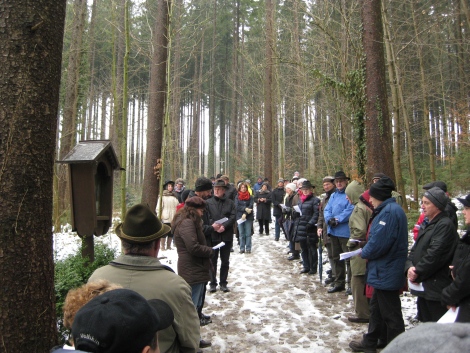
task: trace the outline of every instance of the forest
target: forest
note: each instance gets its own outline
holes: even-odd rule
[[[274,180],[280,177],[289,178],[295,170],[315,183],[339,169],[356,178],[367,178],[371,156],[366,145],[365,80],[365,60],[363,40],[364,18],[361,12],[361,2],[342,0],[303,1],[208,0],[188,1],[74,0],[67,3],[57,141],[57,159],[61,159],[80,140],[111,139],[125,170],[118,175],[116,203],[125,196],[139,202],[146,175],[152,175],[158,158],[160,180],[182,178],[191,186],[198,175],[214,176],[219,173],[227,174],[232,182],[262,175]],[[399,190],[417,199],[423,183],[441,178],[449,182],[452,191],[465,190],[469,180],[465,167],[468,156],[470,16],[468,0],[382,0],[381,13],[389,124],[376,127],[390,129],[391,140],[376,141],[393,152],[393,169]],[[56,201],[65,199],[65,173],[57,166]],[[158,65],[166,65],[162,78],[157,76]],[[66,207],[64,203],[55,210],[58,218]]]

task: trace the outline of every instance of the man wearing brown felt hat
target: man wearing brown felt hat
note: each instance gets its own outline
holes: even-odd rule
[[[148,206],[142,204],[138,204],[129,209],[123,222],[116,227],[116,234],[121,240],[123,255],[119,256],[109,264],[96,270],[90,278],[88,282],[104,279],[128,289],[134,290],[148,300],[155,299],[164,300],[174,312],[174,321],[172,325],[158,333],[158,345],[162,352],[195,352],[199,349],[200,332],[199,319],[191,298],[191,288],[181,277],[177,275],[168,267],[161,264],[157,257],[160,247],[160,238],[170,232],[170,228],[162,222]]]

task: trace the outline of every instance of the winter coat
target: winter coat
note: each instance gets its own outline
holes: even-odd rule
[[[174,193],[167,190],[163,190],[163,193],[162,197],[159,197],[156,208],[156,214],[159,215],[160,203],[162,199],[162,208],[161,219],[162,223],[170,224],[172,221],[176,212],[176,208],[179,203],[178,198],[174,194]]]
[[[459,311],[456,322],[463,322],[470,323],[470,229],[466,233],[459,241],[452,261],[454,278],[451,284],[442,290],[441,301],[442,304],[448,306],[459,306]]]
[[[319,214],[319,216],[317,224],[317,229],[319,228],[323,229],[322,235],[322,239],[324,244],[329,244],[330,242],[330,238],[328,235],[328,226],[324,219],[324,210],[329,201],[330,197],[336,190],[334,187],[333,189],[326,193],[325,192],[325,197],[321,200]]]
[[[256,219],[265,221],[267,220],[271,221],[271,205],[272,199],[271,192],[267,191],[260,190],[258,193],[257,191],[254,201],[257,205]],[[267,200],[263,202],[258,201],[260,198],[264,198]]]
[[[206,207],[205,212],[204,212],[202,217],[203,223],[203,232],[206,238],[206,242],[208,246],[212,246],[211,239],[212,233],[214,230],[211,221],[209,211],[207,204],[207,200],[205,200],[206,202]],[[189,195],[188,193],[188,198],[195,196],[197,196],[194,190],[190,190]]]
[[[316,224],[318,220],[319,212],[320,199],[313,194],[311,194],[302,202],[300,196],[298,205],[301,211],[301,215],[297,213],[297,217],[295,219],[294,230],[295,232],[293,241],[297,242],[305,240],[309,238],[315,242],[319,242],[318,241],[317,229]]]
[[[223,225],[226,231],[219,233],[213,230],[211,234],[211,241],[217,243],[222,241],[225,242],[233,242],[233,225],[236,220],[236,216],[235,203],[230,199],[228,199],[224,196],[221,198],[214,196],[207,200],[206,201],[206,209],[209,214],[209,223],[212,224],[216,221],[225,217],[229,219],[221,225]]]
[[[176,274],[169,268],[161,264],[157,258],[149,256],[122,255],[113,260],[109,265],[96,269],[87,282],[92,282],[103,279],[135,291],[148,300],[153,299],[159,299],[165,301],[170,307],[174,314],[174,321],[172,325],[158,333],[158,345],[161,352],[175,353],[188,352],[195,353],[199,347],[200,333],[200,322],[191,297],[191,288],[185,280]]]
[[[224,196],[229,199],[230,199],[235,202],[235,200],[238,194],[238,192],[234,185],[233,185],[229,183],[227,186]]]
[[[452,280],[449,271],[449,267],[459,238],[457,232],[450,219],[445,212],[441,212],[435,216],[425,228],[421,228],[416,241],[410,251],[405,269],[406,271],[413,266],[416,268],[417,277],[416,282],[423,284],[424,291],[418,291],[410,290],[411,293],[428,300],[437,301],[441,301],[441,293],[444,288],[451,284]]]
[[[237,220],[241,219],[243,214],[246,214],[246,219],[249,220],[253,220],[254,218],[254,212],[253,208],[254,204],[254,199],[251,195],[249,199],[250,200],[241,200],[237,197],[235,201],[236,215],[236,220]],[[244,209],[248,208],[252,209],[252,212],[248,215]]]
[[[299,195],[295,192],[294,192],[290,195],[286,194],[285,198],[284,203],[286,207],[283,212],[283,223],[286,222],[290,222],[290,226],[288,234],[286,234],[286,238],[289,240],[293,240],[295,229],[295,216],[299,214],[293,210],[293,205],[298,205],[299,199]]]
[[[350,234],[348,222],[349,222],[349,218],[354,208],[354,207],[346,198],[345,189],[341,190],[336,190],[331,196],[324,210],[324,221],[328,224],[328,221],[332,218],[336,218],[340,224],[333,228],[329,224],[328,227],[328,233],[335,236],[345,238],[349,238]]]
[[[352,251],[359,248],[359,243],[351,241],[351,239],[365,241],[370,217],[371,213],[363,202],[359,198],[364,191],[363,186],[356,181],[352,181],[346,188],[345,193],[354,206],[354,209],[349,219],[350,239],[347,244],[349,249]],[[351,271],[353,276],[365,275],[366,271],[366,265],[367,261],[358,256],[354,256],[350,260]]]
[[[361,257],[368,260],[367,269],[367,284],[377,289],[384,290],[399,290],[404,286],[406,277],[403,271],[407,257],[408,247],[408,240],[407,219],[403,210],[396,202],[394,198],[389,198],[376,208],[376,215],[373,219],[369,231],[368,241],[362,250]]]
[[[456,211],[457,211],[457,207],[453,204],[451,200],[449,200],[444,210],[454,225],[455,229],[458,229],[458,219]],[[424,227],[429,223],[428,219],[425,217],[424,213],[421,213],[416,224],[415,225],[413,229],[414,240],[416,241],[418,236],[419,230],[420,229],[422,224],[424,223]]]
[[[253,187],[253,191],[255,194],[260,190],[261,190],[263,182],[256,182]]]
[[[281,188],[277,187],[272,191],[271,196],[273,207],[273,216],[278,217],[282,216],[282,209],[280,205],[283,204],[285,194],[286,194],[284,189],[282,186]]]
[[[174,242],[177,249],[178,257],[178,261],[177,266],[179,275],[185,279],[187,283],[191,285],[199,283],[207,283],[210,279],[209,271],[210,267],[210,258],[213,253],[212,248],[206,245],[206,240],[201,228],[197,227],[193,220],[188,218],[182,219],[178,215],[171,230],[174,235]]]

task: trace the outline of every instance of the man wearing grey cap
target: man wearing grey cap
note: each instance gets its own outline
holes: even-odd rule
[[[417,302],[418,316],[419,321],[426,322],[436,322],[448,309],[440,303],[442,290],[453,281],[449,275],[449,268],[459,237],[453,223],[444,211],[448,201],[448,199],[444,191],[438,187],[432,187],[424,193],[422,200],[422,209],[429,222],[426,226],[420,228],[417,239],[409,253],[405,268],[409,281],[413,283],[421,283],[424,290],[410,290],[412,294],[418,296]]]

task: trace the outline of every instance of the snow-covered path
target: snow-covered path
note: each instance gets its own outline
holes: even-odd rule
[[[302,267],[298,261],[287,261],[287,242],[282,238],[277,242],[273,240],[273,228],[270,236],[254,234],[252,254],[239,254],[236,247],[230,258],[230,269],[228,280],[229,293],[224,293],[219,290],[215,293],[207,293],[204,313],[212,316],[212,323],[201,328],[202,338],[212,340],[212,347],[204,349],[204,352],[317,352],[350,352],[348,345],[350,340],[360,338],[367,329],[367,324],[350,323],[346,318],[353,315],[352,296],[346,296],[344,292],[328,294],[327,289],[320,283],[318,275],[299,274]],[[56,248],[69,254],[74,247],[78,247],[78,237],[67,234],[56,236]],[[406,326],[410,319],[416,315],[414,298],[407,293],[401,298]],[[161,262],[177,270],[177,253],[175,249],[160,252]],[[119,239],[112,234],[96,239],[114,247],[119,247]],[[329,266],[325,264],[324,271]]]

